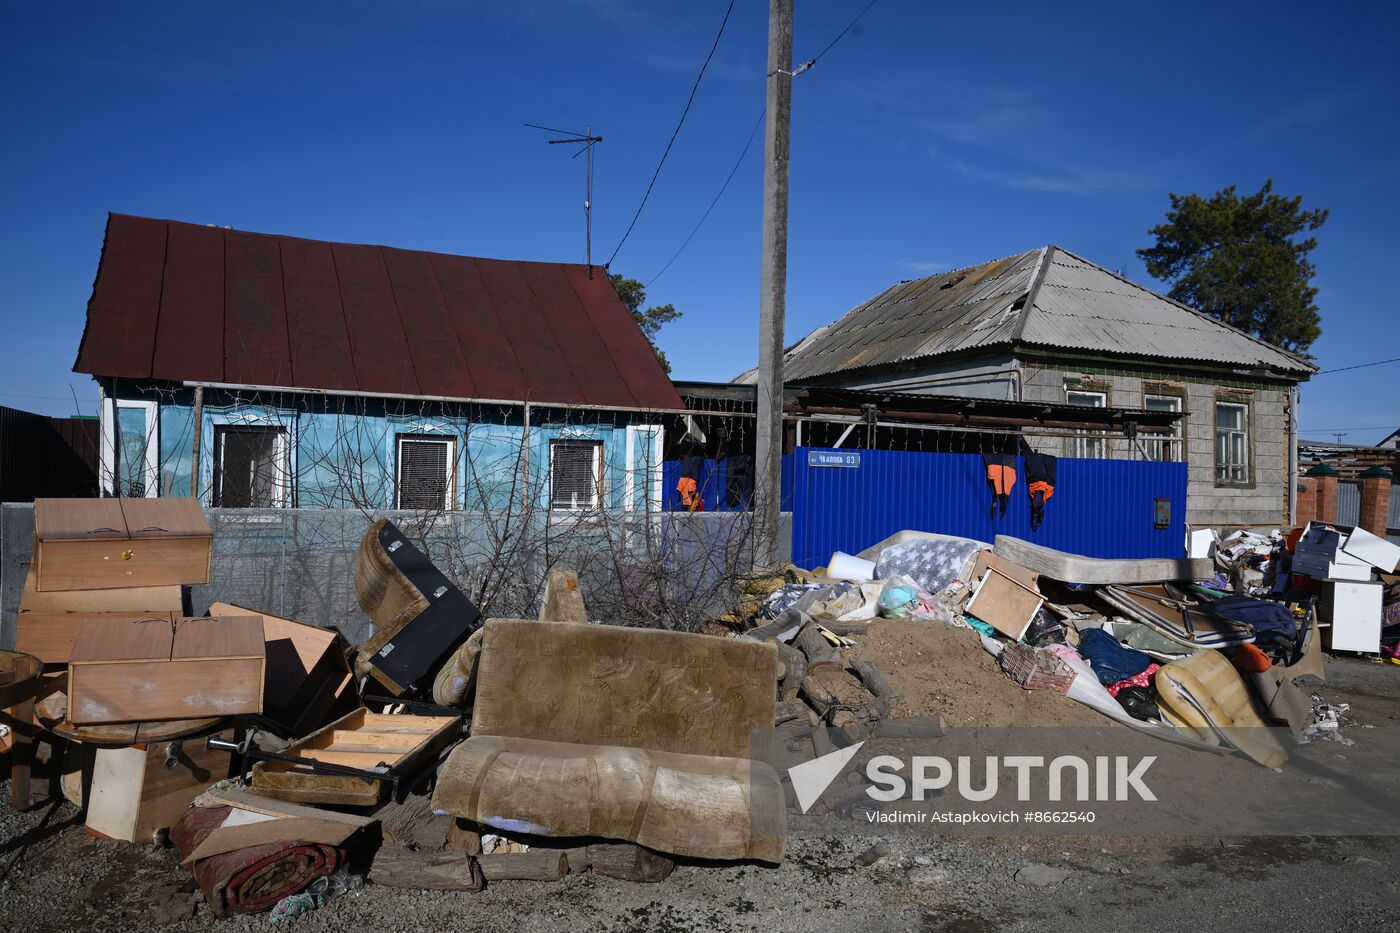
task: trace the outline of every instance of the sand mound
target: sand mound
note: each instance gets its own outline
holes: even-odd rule
[[[864,635],[852,636],[855,645],[846,651],[850,658],[872,661],[886,677],[902,701],[891,714],[894,719],[943,713],[951,727],[1105,727],[1113,721],[1069,698],[1041,690],[1025,690],[1008,679],[999,669],[995,659],[983,649],[974,630],[932,621],[875,620]],[[842,698],[850,688],[848,675],[823,671],[819,679]]]

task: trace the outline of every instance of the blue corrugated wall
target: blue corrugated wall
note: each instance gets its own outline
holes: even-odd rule
[[[726,501],[727,475],[727,459],[705,459],[702,464],[696,488],[704,502],[705,511],[729,512],[734,511],[746,511],[752,504],[748,503],[738,507],[728,505]],[[671,460],[663,462],[662,511],[685,511],[676,487],[681,475],[681,460]],[[789,454],[782,458],[782,511],[790,510],[793,485],[793,455]]]
[[[808,451],[819,448],[798,448],[793,469],[793,555],[796,565],[809,569],[826,563],[834,550],[855,553],[899,531],[909,529],[964,536],[989,542],[1002,533],[1068,552],[1106,558],[1184,557],[1187,469],[1185,464],[1097,459],[1058,459],[1056,488],[1040,528],[1032,533],[1024,461],[1018,459],[1018,477],[1004,517],[991,516],[992,496],[981,455],[869,450],[836,452],[861,455],[859,467],[808,466]],[[1165,529],[1154,528],[1154,499],[1171,500],[1170,524]]]

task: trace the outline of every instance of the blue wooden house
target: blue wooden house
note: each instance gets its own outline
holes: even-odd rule
[[[104,495],[194,496],[207,506],[446,510],[524,503],[562,511],[659,508],[665,425],[683,409],[683,402],[603,270],[575,264],[494,260],[382,247],[333,243],[111,214],[75,370],[92,375],[102,390],[101,480]]]

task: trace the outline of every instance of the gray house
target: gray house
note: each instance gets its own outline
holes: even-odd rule
[[[1173,436],[1110,437],[1091,434],[1068,438],[1024,436],[1035,449],[1068,457],[1175,460],[1189,463],[1188,522],[1199,525],[1273,525],[1288,522],[1293,512],[1298,388],[1317,368],[1299,356],[1255,338],[1152,291],[1053,244],[1003,259],[922,279],[899,282],[791,346],[785,356],[785,381],[794,384],[1105,407],[1141,408],[1186,413]],[[752,370],[735,381],[753,382]]]

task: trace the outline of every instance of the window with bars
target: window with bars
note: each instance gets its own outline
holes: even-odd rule
[[[1179,419],[1173,426],[1171,434],[1158,434],[1140,435],[1144,449],[1151,460],[1166,462],[1178,462],[1184,459],[1182,447],[1182,423]],[[1148,411],[1182,412],[1182,397],[1174,395],[1145,395],[1145,406]]]
[[[453,474],[455,459],[455,440],[446,438],[409,436],[400,435],[398,439],[398,458],[397,508],[405,510],[439,510],[452,508]]]
[[[1217,401],[1215,409],[1215,459],[1217,484],[1232,485],[1248,484],[1250,476],[1249,404]]]
[[[285,433],[281,428],[250,426],[219,426],[215,431],[216,463],[214,506],[226,508],[280,508],[286,502]]]
[[[1101,435],[1067,437],[1066,456],[1073,458],[1103,458],[1105,454],[1105,440]],[[1101,408],[1106,407],[1106,393],[1090,391],[1066,390],[1066,400],[1069,405]]]
[[[553,510],[579,511],[595,509],[599,506],[602,475],[602,443],[598,441],[558,440],[550,443],[551,469],[550,503]]]

